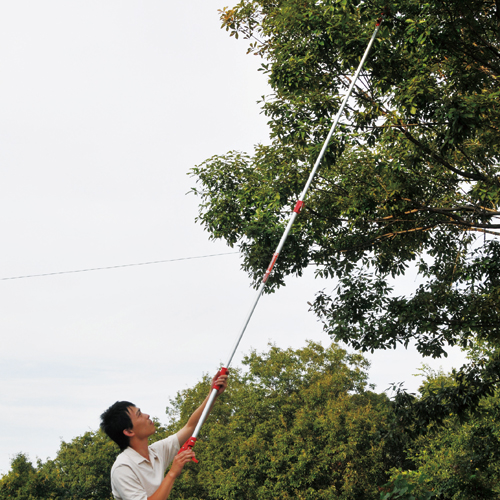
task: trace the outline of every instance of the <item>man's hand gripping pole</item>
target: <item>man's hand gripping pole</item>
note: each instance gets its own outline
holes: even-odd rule
[[[192,437],[189,438],[180,449],[178,453],[179,454],[184,451],[189,450],[191,450],[194,446],[196,442],[197,438],[192,436]],[[198,463],[199,461],[195,458],[193,456],[192,460],[193,462]]]
[[[188,450],[192,450],[197,440],[198,435],[200,430],[210,411],[213,403],[216,397],[221,386],[216,384],[215,382],[220,376],[228,374],[228,369],[222,366],[221,368],[214,377],[214,381],[210,395],[206,405],[200,418],[193,434],[184,444],[179,450],[178,454],[184,451]],[[198,463],[198,459],[194,458],[191,460]]]

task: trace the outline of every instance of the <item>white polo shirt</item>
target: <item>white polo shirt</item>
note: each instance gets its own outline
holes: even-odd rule
[[[159,487],[164,477],[167,468],[173,460],[180,448],[180,445],[176,433],[163,440],[156,442],[149,446],[149,451],[150,461],[145,458],[129,446],[117,458],[111,470],[111,479],[112,493],[117,500],[145,500],[154,494]]]

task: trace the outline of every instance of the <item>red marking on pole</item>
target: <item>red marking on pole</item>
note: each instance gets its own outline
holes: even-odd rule
[[[179,450],[178,454],[182,452],[187,450],[191,450],[194,446],[196,442],[197,438],[193,437],[190,437]],[[192,458],[192,462],[193,461],[196,463],[200,462],[195,458]]]
[[[304,205],[304,202],[300,200],[298,200],[295,207],[293,211],[298,214],[299,214],[301,210]]]
[[[273,256],[272,260],[269,266],[263,279],[263,283],[266,283],[278,258],[279,254],[277,251]]]

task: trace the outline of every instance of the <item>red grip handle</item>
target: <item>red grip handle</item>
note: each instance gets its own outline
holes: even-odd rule
[[[182,452],[187,450],[191,450],[194,446],[196,442],[197,439],[194,437],[190,437],[179,450],[178,454]],[[198,464],[198,460],[196,458],[192,458],[192,462],[193,461]]]
[[[216,373],[215,378],[216,380],[219,376],[223,375],[227,375],[228,373],[228,369],[224,367],[220,367],[222,368]],[[212,385],[212,389],[220,389],[221,386],[215,384],[215,383]]]

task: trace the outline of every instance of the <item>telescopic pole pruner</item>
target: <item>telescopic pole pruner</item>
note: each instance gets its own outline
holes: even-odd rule
[[[255,298],[248,313],[227,363],[217,373],[216,377],[227,374],[230,365],[255,309],[266,285],[266,283],[270,275],[288,236],[295,220],[302,208],[308,191],[318,169],[349,98],[352,91],[366,60],[384,18],[387,15],[383,12],[377,21],[375,29],[349,87],[347,92],[335,117],[333,123],[312,170],[289,219],[288,223],[269,265],[265,273]],[[201,428],[207,417],[213,403],[218,392],[218,387],[214,383],[207,403],[192,436],[188,439],[179,452],[193,448]]]

